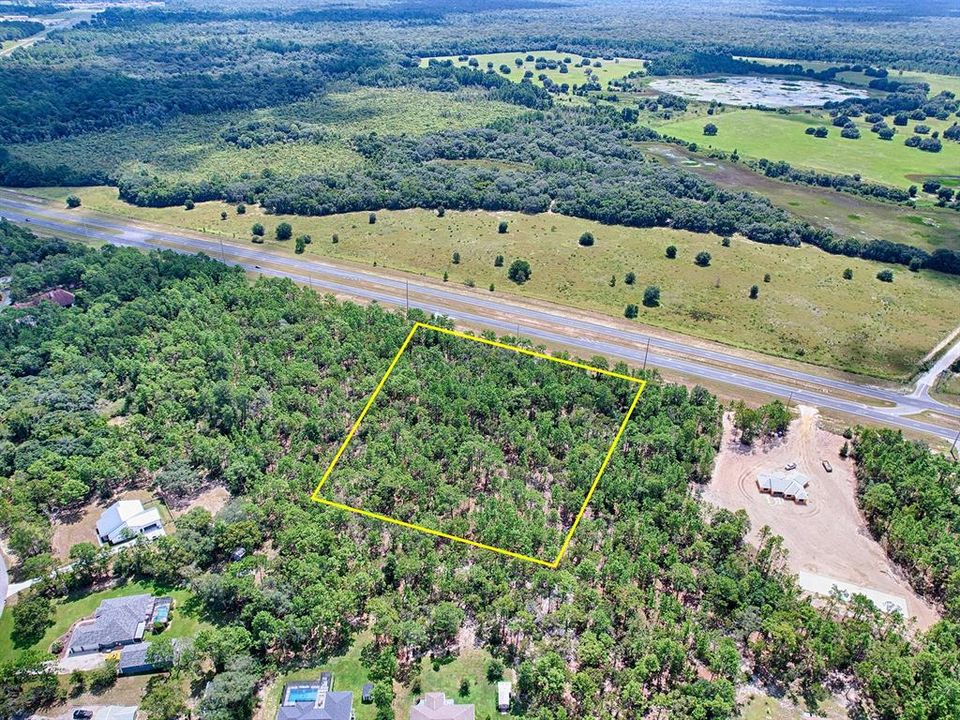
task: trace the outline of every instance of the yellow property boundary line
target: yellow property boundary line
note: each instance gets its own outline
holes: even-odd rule
[[[607,467],[626,427],[647,384],[646,380],[568,360],[554,357],[524,348],[416,321],[412,328],[342,443],[311,496],[312,501],[439,537],[555,569],[567,551],[572,538]],[[401,357],[420,328],[426,329],[530,356],[637,383],[639,387],[624,417],[571,527],[566,535],[561,549],[552,562],[475,541],[338,502],[322,498],[320,492],[330,476]]]

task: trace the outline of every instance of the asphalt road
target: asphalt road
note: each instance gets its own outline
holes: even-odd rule
[[[960,419],[960,408],[945,405],[925,395],[911,396],[888,389],[823,376],[677,340],[665,339],[565,314],[562,308],[547,310],[496,297],[488,297],[454,286],[444,287],[405,280],[316,260],[278,255],[252,247],[236,246],[173,231],[150,231],[118,217],[85,213],[79,228],[80,216],[27,197],[0,192],[0,216],[52,232],[144,249],[168,248],[220,257],[225,250],[225,261],[265,275],[285,277],[336,293],[403,307],[408,289],[412,296],[411,305],[429,312],[452,316],[469,324],[573,347],[588,355],[596,354],[673,371],[761,393],[851,415],[867,423],[881,424],[924,433],[952,442],[958,433],[946,424],[906,417],[925,411]],[[736,370],[724,369],[702,361],[721,363]],[[873,403],[891,403],[892,407],[881,407]],[[863,402],[851,399],[850,395],[863,398]]]

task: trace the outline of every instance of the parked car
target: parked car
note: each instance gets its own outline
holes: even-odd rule
[[[832,466],[830,462],[826,460],[822,460],[822,464],[826,472],[830,473],[831,471],[832,473]]]
[[[73,720],[91,720],[93,717],[93,712],[89,710],[78,709],[73,712]]]
[[[792,462],[785,466],[785,470],[787,471],[791,471],[796,469],[797,468],[797,464],[798,463]]]

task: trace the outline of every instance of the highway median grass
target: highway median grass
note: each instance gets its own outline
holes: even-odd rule
[[[548,301],[622,318],[626,304],[638,304],[640,322],[741,347],[853,372],[893,379],[911,376],[921,358],[955,327],[960,278],[927,271],[915,273],[894,265],[894,283],[881,283],[875,276],[887,264],[827,254],[813,247],[791,248],[758,244],[735,237],[730,247],[723,247],[719,237],[663,228],[644,229],[610,226],[560,215],[447,211],[442,218],[431,210],[377,211],[377,223],[369,224],[367,212],[319,217],[267,215],[254,206],[239,216],[234,207],[220,202],[198,203],[193,211],[182,208],[139,208],[120,202],[114,188],[62,188],[37,191],[61,206],[66,196],[75,191],[87,207],[126,217],[212,233],[231,242],[294,259],[294,241],[276,242],[273,232],[280,221],[291,222],[294,237],[305,232],[313,238],[302,257],[327,259],[413,272],[441,282],[445,272],[450,285],[481,294],[502,293]],[[531,262],[532,278],[520,286],[505,276],[511,261],[520,257]],[[660,306],[643,307],[643,293],[648,285],[661,288]],[[251,245],[250,226],[258,221],[265,226],[265,244]],[[703,249],[712,255],[710,267],[696,267],[692,258]],[[577,239],[587,230],[597,238],[594,247],[580,247]],[[677,246],[677,260],[664,257],[668,245]],[[760,296],[752,301],[747,294],[756,283]],[[498,233],[499,221],[508,221],[508,233]],[[637,275],[633,286],[624,281],[628,271]],[[853,269],[853,280],[842,279],[845,268]],[[504,255],[504,267],[495,267],[495,256]]]

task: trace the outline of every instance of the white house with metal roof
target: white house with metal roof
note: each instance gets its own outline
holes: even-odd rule
[[[97,535],[101,542],[115,545],[126,541],[140,535],[150,538],[165,535],[162,520],[157,508],[145,509],[139,500],[120,500],[108,507],[101,515],[96,525]]]

